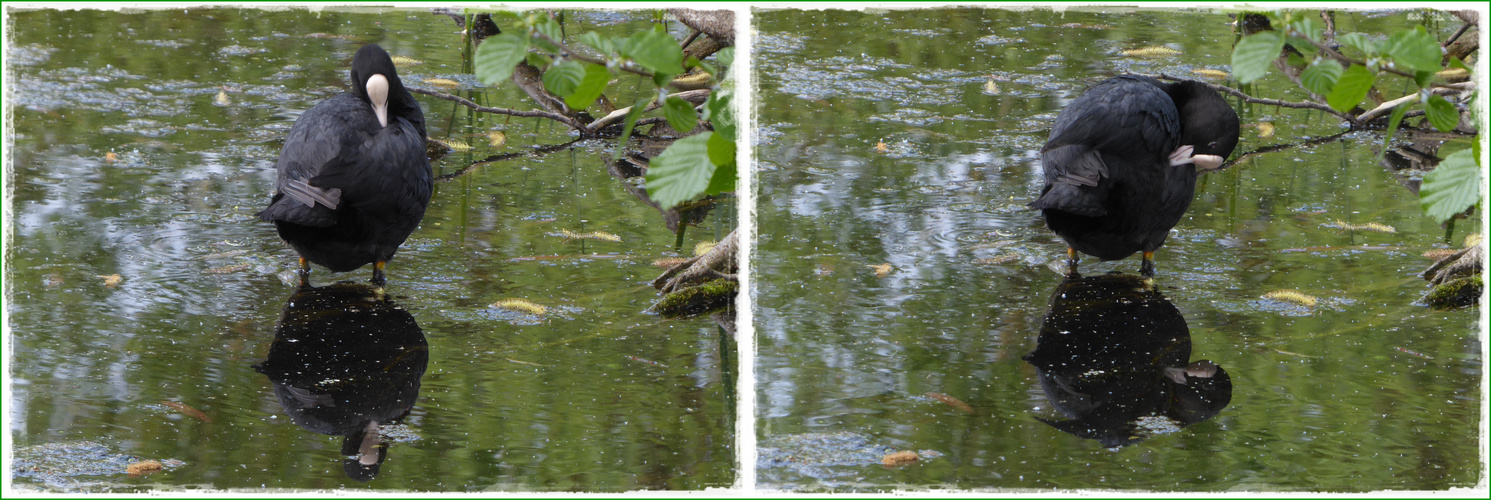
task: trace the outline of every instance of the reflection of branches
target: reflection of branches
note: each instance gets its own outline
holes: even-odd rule
[[[1295,143],[1276,144],[1259,148],[1240,154],[1230,161],[1223,165],[1218,167],[1218,171],[1241,163],[1246,159],[1250,157],[1272,152],[1300,147],[1306,147],[1313,146],[1336,141],[1351,131],[1344,131],[1329,136],[1311,139]]]
[[[534,157],[568,149],[585,140],[585,138],[580,138],[565,143],[543,146],[526,151],[493,155],[483,159],[475,161],[457,171],[434,178],[436,182],[447,182],[465,175],[480,166],[490,163],[528,157]]]
[[[462,105],[475,111],[489,113],[521,117],[533,117],[546,118],[558,121],[574,129],[593,135],[599,131],[624,119],[632,107],[619,109],[601,118],[587,124],[565,115],[546,111],[534,110],[524,111],[502,108],[483,106],[461,97],[432,90],[415,87],[405,87],[411,92],[430,96]],[[708,89],[698,89],[669,94],[668,97],[676,97],[696,106],[703,103],[712,91]],[[640,126],[665,121],[663,117],[639,119],[636,125]],[[654,101],[642,111],[651,111],[661,107],[660,101]]]

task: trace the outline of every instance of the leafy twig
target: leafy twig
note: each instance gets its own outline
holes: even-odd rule
[[[593,132],[624,119],[633,107],[629,107],[616,110],[584,126],[584,130]],[[712,90],[706,89],[698,89],[667,95],[671,98],[677,97],[697,106],[707,99]],[[661,100],[654,100],[642,112],[650,111],[662,106]]]

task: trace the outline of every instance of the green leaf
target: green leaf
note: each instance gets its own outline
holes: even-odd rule
[[[711,138],[708,143],[709,151],[709,157],[712,163],[718,166],[724,166],[728,165],[733,166],[736,162],[736,146],[734,141],[717,132],[711,133]]]
[[[736,124],[732,105],[733,91],[726,89],[719,89],[711,93],[705,104],[703,119],[709,122],[716,133],[732,141],[736,139]]]
[[[1467,71],[1471,71],[1472,70],[1464,61],[1459,58],[1451,57],[1449,60],[1449,66],[1454,68],[1463,69]]]
[[[562,26],[552,18],[547,18],[533,26],[537,32],[548,38],[548,40],[540,39],[535,39],[536,42],[542,45],[544,49],[553,52],[558,51],[558,46],[555,44],[563,41],[563,35]]]
[[[485,39],[478,48],[474,57],[474,73],[486,85],[493,86],[509,79],[515,66],[526,57],[528,48],[528,41],[526,37],[506,33],[502,33]]]
[[[1385,51],[1393,60],[1396,66],[1403,70],[1433,72],[1442,69],[1441,63],[1442,53],[1439,45],[1433,37],[1428,34],[1420,26],[1413,30],[1400,31],[1391,35],[1385,45]]]
[[[1442,132],[1447,132],[1453,130],[1460,120],[1460,114],[1454,105],[1439,95],[1431,95],[1428,99],[1426,110],[1426,114],[1429,121],[1436,129]]]
[[[657,74],[674,75],[682,72],[683,55],[678,43],[658,26],[657,29],[639,32],[627,39],[622,52],[640,66]]]
[[[581,62],[571,61],[564,61],[553,66],[543,73],[542,81],[546,90],[561,98],[567,98],[573,94],[586,76],[586,70]]]
[[[553,61],[553,59],[539,52],[529,52],[526,57],[526,61],[528,64],[537,68],[541,68],[549,66]]]
[[[1353,64],[1339,77],[1335,85],[1327,96],[1327,103],[1335,110],[1345,112],[1361,102],[1375,82],[1376,76],[1372,71],[1363,66]]]
[[[1299,37],[1290,36],[1286,38],[1286,43],[1293,47],[1305,55],[1313,57],[1320,51],[1312,44]],[[1295,55],[1291,53],[1290,56],[1292,57]]]
[[[1314,19],[1306,17],[1289,23],[1290,28],[1311,40],[1316,41],[1320,41],[1322,37],[1323,28],[1315,23]]]
[[[1339,63],[1333,60],[1319,60],[1314,64],[1306,68],[1300,75],[1301,84],[1309,91],[1322,96],[1329,94],[1345,70]]]
[[[732,158],[728,163],[718,164],[705,192],[711,195],[735,191],[737,178],[737,164],[732,157],[735,147],[734,142],[721,140],[718,134],[714,134],[709,141],[709,148],[712,161],[717,155],[716,144],[728,144],[728,149],[731,154]],[[718,154],[724,155],[723,151]]]
[[[1377,43],[1372,40],[1362,33],[1348,33],[1337,37],[1337,41],[1346,46],[1352,47],[1360,51],[1365,55],[1369,56],[1377,54],[1379,50]]]
[[[670,127],[681,133],[687,133],[693,129],[697,124],[698,116],[693,107],[689,102],[677,97],[668,97],[664,103],[664,114]]]
[[[1424,177],[1419,191],[1421,207],[1430,218],[1438,222],[1442,222],[1465,210],[1476,203],[1479,198],[1480,174],[1472,149],[1464,149],[1449,155]]]
[[[728,68],[733,64],[734,52],[734,47],[727,47],[716,52],[713,56],[718,63],[723,67]]]
[[[591,47],[604,54],[611,54],[616,51],[616,47],[612,40],[601,35],[595,32],[586,32],[578,37],[580,42]]]
[[[1284,42],[1284,38],[1280,33],[1273,31],[1264,31],[1243,38],[1236,46],[1232,55],[1232,70],[1235,77],[1242,83],[1250,83],[1266,75],[1269,67],[1273,60],[1278,57]]]
[[[565,98],[566,105],[572,109],[579,110],[587,108],[603,93],[611,77],[610,71],[604,66],[593,64],[584,64],[585,71],[584,76],[579,85],[572,94]]]
[[[665,150],[651,160],[645,178],[645,182],[649,197],[660,206],[670,208],[690,199],[706,191],[715,173],[716,167],[709,159],[708,142],[713,133],[702,133],[677,140]]]
[[[640,100],[631,107],[625,119],[624,127],[618,143],[618,147],[613,152],[613,161],[621,158],[625,150],[625,147],[633,131],[636,122],[642,113],[642,110],[651,104],[655,99],[655,95],[648,98]]]

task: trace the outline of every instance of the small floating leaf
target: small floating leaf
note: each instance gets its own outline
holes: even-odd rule
[[[927,392],[926,396],[930,397],[966,413],[974,413],[974,409],[966,403],[954,397],[945,394],[934,392]]]
[[[511,299],[504,299],[492,304],[491,307],[526,313],[541,316],[545,314],[547,309],[543,306],[524,299],[509,298]]]
[[[94,277],[99,278],[104,280],[104,285],[107,287],[112,288],[118,285],[122,280],[122,276],[119,274],[113,274],[109,275],[97,275]]]
[[[228,97],[225,91],[220,90],[215,99],[215,104],[222,106],[227,106],[231,104],[231,102]]]
[[[1263,294],[1263,298],[1284,302],[1288,302],[1293,303],[1307,307],[1312,307],[1316,305],[1319,300],[1313,297],[1294,290],[1277,290]]]
[[[887,153],[889,150],[887,144],[882,141],[878,141],[876,147],[877,152],[883,153]]]
[[[882,278],[889,275],[893,268],[891,264],[887,263],[883,263],[878,265],[869,265],[865,266],[875,270],[875,276],[878,278]]]
[[[127,466],[126,472],[129,476],[138,477],[162,471],[164,467],[159,461],[153,460],[146,460],[138,462],[132,463]]]
[[[192,417],[205,422],[212,422],[212,419],[203,412],[190,406],[178,402],[163,400],[161,404],[171,408]]]
[[[987,94],[992,95],[998,95],[1000,92],[998,87],[995,81],[991,75],[985,82],[983,91]]]
[[[1121,55],[1132,57],[1173,57],[1182,53],[1178,50],[1162,46],[1153,46],[1144,48],[1124,50]]]
[[[902,451],[889,453],[883,456],[882,462],[885,467],[896,467],[908,464],[917,461],[920,457],[915,451]]]
[[[1226,79],[1232,76],[1228,73],[1220,70],[1205,68],[1201,68],[1197,69],[1193,69],[1192,73],[1206,78],[1217,79]]]
[[[507,137],[503,131],[492,131],[485,135],[489,138],[489,145],[492,147],[500,147],[504,145]]]
[[[1271,123],[1267,122],[1261,122],[1256,124],[1258,131],[1259,138],[1268,138],[1273,136],[1276,127]]]

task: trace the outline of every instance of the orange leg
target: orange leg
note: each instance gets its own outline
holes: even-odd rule
[[[1140,272],[1141,275],[1147,277],[1153,277],[1155,273],[1155,269],[1153,261],[1154,252],[1150,251],[1147,251],[1142,253],[1142,260]]]
[[[372,279],[369,281],[377,287],[381,288],[386,284],[386,278],[383,271],[386,262],[377,260],[374,264],[374,271]]]
[[[1078,262],[1079,260],[1077,251],[1073,248],[1069,247],[1067,251],[1068,256],[1067,265],[1068,265],[1067,272],[1067,277],[1079,277],[1077,269]]]
[[[306,258],[300,257],[298,261],[299,268],[298,275],[300,279],[300,286],[304,287],[309,286],[310,264]]]

